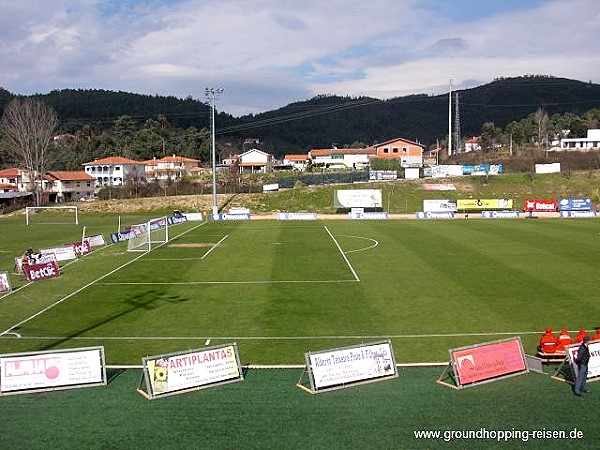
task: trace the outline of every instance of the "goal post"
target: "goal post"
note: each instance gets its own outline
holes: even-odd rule
[[[166,243],[169,239],[169,227],[167,217],[158,218],[152,219],[145,223],[134,225],[131,228],[131,232],[135,235],[130,239],[128,241],[128,252],[147,252],[157,245]]]
[[[31,223],[40,224],[79,224],[78,217],[78,206],[39,206],[35,207],[25,207],[26,221],[26,225],[30,225]]]

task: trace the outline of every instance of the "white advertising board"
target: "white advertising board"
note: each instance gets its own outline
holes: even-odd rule
[[[52,248],[40,249],[40,253],[43,255],[54,255],[57,261],[66,261],[76,259],[76,255],[74,247],[71,245],[66,246],[56,247]]]
[[[309,353],[305,355],[310,374],[311,387],[315,391],[337,388],[366,381],[397,376],[397,371],[391,341],[373,343]]]
[[[106,384],[106,376],[104,364],[104,347],[93,347],[88,348],[0,355],[0,394],[12,394],[90,386]]]
[[[423,202],[423,212],[429,212],[436,211],[434,212],[445,211],[450,211],[457,212],[457,204],[456,200],[444,199],[424,199]]]
[[[0,271],[0,293],[5,292],[10,292],[11,290],[10,280],[9,279],[8,274],[6,271],[2,271],[1,273]]]
[[[194,390],[213,385],[243,380],[243,372],[239,360],[236,344],[227,344],[219,346],[209,347],[201,349],[142,358],[148,398],[170,395],[189,390]]]
[[[381,189],[356,189],[354,190],[336,190],[334,194],[334,208],[382,208],[382,193]]]
[[[560,163],[550,163],[548,164],[535,164],[535,173],[539,174],[556,173],[560,173],[561,169],[561,167]]]
[[[588,371],[587,380],[595,379],[600,377],[600,341],[590,341],[588,345],[590,353],[590,359],[588,365]],[[575,373],[577,373],[577,367],[575,360],[577,356],[577,352],[581,344],[573,344],[568,347],[567,351],[569,359],[569,362]]]

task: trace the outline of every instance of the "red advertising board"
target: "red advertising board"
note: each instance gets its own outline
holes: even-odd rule
[[[41,264],[24,265],[23,269],[26,276],[29,281],[37,281],[50,278],[56,277],[60,275],[58,263],[55,260]]]
[[[558,211],[558,200],[549,200],[529,199],[525,199],[524,204],[523,211],[542,212],[553,212]]]
[[[455,372],[458,378],[458,384],[462,385],[482,382],[487,380],[499,378],[519,372],[527,371],[527,367],[520,339],[518,338],[513,338],[505,340],[498,341],[460,349],[450,350]]]
[[[80,256],[89,253],[91,250],[91,246],[90,242],[86,240],[86,241],[67,244],[68,245],[72,247],[76,255]]]

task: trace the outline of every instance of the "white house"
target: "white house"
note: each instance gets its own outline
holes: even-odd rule
[[[137,161],[122,157],[109,157],[82,164],[86,173],[95,179],[96,188],[107,186],[122,186],[129,180],[145,180],[145,163],[141,161]]]
[[[45,174],[46,184],[46,188],[49,192],[49,200],[52,202],[64,202],[77,201],[83,199],[93,198],[95,190],[95,178],[83,171],[51,171]]]
[[[376,149],[372,147],[371,148],[351,149],[347,148],[341,149],[334,148],[330,149],[313,149],[309,151],[309,156],[313,163],[314,164],[326,168],[337,169],[335,168],[344,169],[346,168],[351,169],[369,167],[369,157],[376,156]]]
[[[257,149],[251,149],[239,155],[239,169],[240,173],[264,173],[272,171],[273,160],[273,156]]]
[[[301,171],[305,170],[308,164],[309,160],[308,154],[289,154],[284,156],[283,161],[283,165],[292,167],[293,170]]]
[[[147,179],[162,180],[177,180],[192,174],[192,169],[198,166],[199,160],[180,156],[173,155],[158,159],[154,158],[153,160],[145,161],[146,165],[145,174]]]
[[[591,150],[600,149],[600,129],[588,129],[586,138],[564,138],[560,140],[560,148],[554,150],[563,151],[587,151]]]
[[[11,191],[26,192],[32,190],[32,177],[30,177],[30,173],[28,170],[16,168],[8,168],[0,170],[0,183],[6,185],[5,189],[9,189],[9,186],[13,186],[12,187]]]

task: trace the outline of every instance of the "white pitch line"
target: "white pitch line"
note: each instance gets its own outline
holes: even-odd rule
[[[346,254],[363,251],[369,250],[378,246],[379,242],[375,239],[358,236],[347,235],[343,235],[343,236],[348,237],[360,239],[367,240],[374,242],[375,243],[370,246],[358,249],[348,251],[344,252]]]
[[[297,283],[354,283],[360,281],[356,279],[348,279],[346,280],[269,280],[247,281],[195,281],[173,282],[111,282],[97,283],[101,285],[187,285],[210,284],[274,284]]]
[[[226,239],[230,236],[229,235],[225,235],[224,237],[217,242],[214,246],[209,249],[209,251],[204,254],[200,259],[203,260],[216,248]]]
[[[360,280],[356,272],[352,266],[349,261],[338,242],[335,238],[330,231],[327,226],[323,226],[335,244],[343,258],[346,262],[354,277],[356,281],[360,282]]]
[[[538,335],[542,335],[542,331],[538,330],[536,331],[504,332],[451,333],[423,334],[372,335],[338,335],[308,336],[212,336],[210,339],[205,336],[91,336],[87,337],[83,336],[77,336],[73,337],[65,336],[33,336],[21,337],[21,339],[28,340],[60,340],[64,339],[81,340],[111,340],[115,341],[124,340],[137,340],[141,341],[152,340],[204,340],[209,343],[213,340],[320,340],[325,339],[329,340],[344,339],[398,339],[409,338],[413,339],[432,338],[465,337],[492,336]]]
[[[62,298],[27,318],[21,321],[0,333],[0,337],[10,332],[14,329],[37,317],[70,298],[107,277],[145,256],[148,253],[142,253],[141,255],[123,264],[115,269],[80,288],[68,295]],[[188,230],[175,237],[174,239],[184,235],[193,230],[203,225],[208,222],[204,222]],[[150,250],[150,252],[167,244],[166,242]]]

